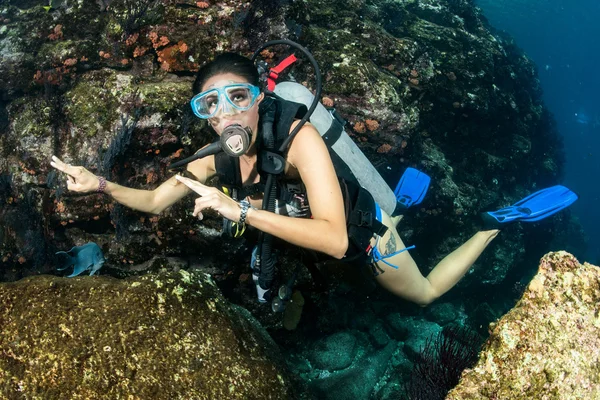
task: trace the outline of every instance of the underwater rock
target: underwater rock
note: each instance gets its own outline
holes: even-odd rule
[[[491,335],[480,354],[478,365],[464,372],[460,383],[448,395],[447,400],[492,399],[599,399],[600,393],[600,268],[587,263],[581,264],[570,254],[562,251],[549,253],[542,258],[537,275],[532,280],[520,300],[512,310],[491,326]]]
[[[316,343],[311,352],[310,358],[315,367],[324,370],[332,371],[344,369],[351,365],[355,357],[358,350],[357,339],[351,332],[338,332]]]
[[[320,375],[319,378],[310,383],[312,388],[316,394],[318,399],[329,400],[364,400],[369,399],[374,387],[386,370],[396,347],[396,343],[391,343],[379,350],[371,351],[366,354],[359,354],[359,357],[346,369]]]
[[[208,398],[215,399],[243,399],[256,398],[287,399],[294,398],[278,349],[267,334],[247,311],[231,305],[222,297],[212,281],[204,273],[180,271],[119,280],[105,277],[78,277],[70,279],[42,275],[0,285],[0,398],[83,398],[110,399],[131,397],[142,399]]]
[[[436,322],[439,326],[444,326],[452,322],[458,318],[460,312],[453,304],[449,303],[434,303],[425,310],[426,314],[429,320]]]

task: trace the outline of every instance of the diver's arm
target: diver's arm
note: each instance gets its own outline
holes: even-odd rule
[[[129,208],[144,212],[155,214],[159,214],[171,205],[189,193],[189,189],[183,185],[179,184],[175,178],[171,177],[154,190],[142,190],[125,187],[108,181],[104,192],[110,195],[117,202]]]
[[[152,196],[151,203],[151,210],[147,211],[157,215],[192,191],[188,187],[180,182],[173,176],[151,192]],[[187,165],[187,169],[199,182],[204,183],[215,174],[214,156],[209,156],[196,160]]]
[[[314,127],[308,125],[303,127],[293,140],[288,153],[288,162],[297,169],[306,188],[312,215],[312,219],[295,218],[279,215],[266,211],[254,209],[249,209],[246,222],[264,232],[271,234],[296,245],[322,252],[339,259],[343,257],[347,250],[348,240],[344,209],[344,205],[339,183],[326,146],[319,134]]]
[[[129,188],[107,181],[104,192],[112,197],[118,202],[128,207],[139,211],[158,214],[189,193],[191,192],[186,186],[179,183],[176,178],[172,177],[152,191]],[[52,157],[51,165],[58,170],[67,174],[67,188],[71,191],[83,193],[94,192],[99,188],[99,178],[84,167],[66,164],[56,157]],[[199,181],[204,182],[214,174],[214,156],[209,156],[188,164],[187,168]]]

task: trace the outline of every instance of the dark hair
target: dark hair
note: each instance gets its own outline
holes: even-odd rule
[[[235,53],[222,53],[216,57],[213,61],[209,62],[201,67],[198,72],[193,87],[194,95],[200,92],[202,87],[208,79],[218,74],[227,73],[232,73],[241,76],[249,83],[256,86],[259,86],[259,75],[256,67],[250,59]]]

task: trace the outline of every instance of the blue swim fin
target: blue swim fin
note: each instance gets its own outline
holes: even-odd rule
[[[554,214],[574,203],[579,197],[569,189],[561,185],[556,185],[536,192],[519,201],[511,206],[492,212],[485,212],[481,214],[484,224],[484,229],[499,229],[514,221],[532,222],[541,220]]]
[[[394,191],[397,202],[396,208],[392,215],[395,216],[402,214],[411,206],[420,204],[426,194],[430,184],[431,179],[428,175],[416,169],[408,167],[402,176]]]

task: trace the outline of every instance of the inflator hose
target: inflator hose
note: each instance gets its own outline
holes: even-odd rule
[[[278,150],[278,154],[285,154],[291,142],[295,136],[310,118],[318,104],[322,88],[322,83],[320,70],[316,61],[307,49],[295,42],[286,39],[270,41],[264,44],[256,50],[251,59],[253,62],[263,49],[272,46],[282,44],[288,45],[301,51],[310,61],[315,71],[316,81],[316,92],[314,100],[307,112],[282,144]],[[273,281],[275,269],[275,264],[272,254],[272,246],[273,238],[271,234],[262,233],[259,237],[259,241],[261,260],[260,270],[258,282],[261,287],[266,290],[270,289]],[[266,181],[262,209],[275,212],[276,183],[274,174],[268,174]],[[265,121],[263,124],[263,138],[265,146],[268,150],[273,151],[275,144],[275,139],[273,133],[274,111],[270,109],[263,117],[271,118],[271,121]],[[265,90],[265,94],[277,97],[274,93]]]

